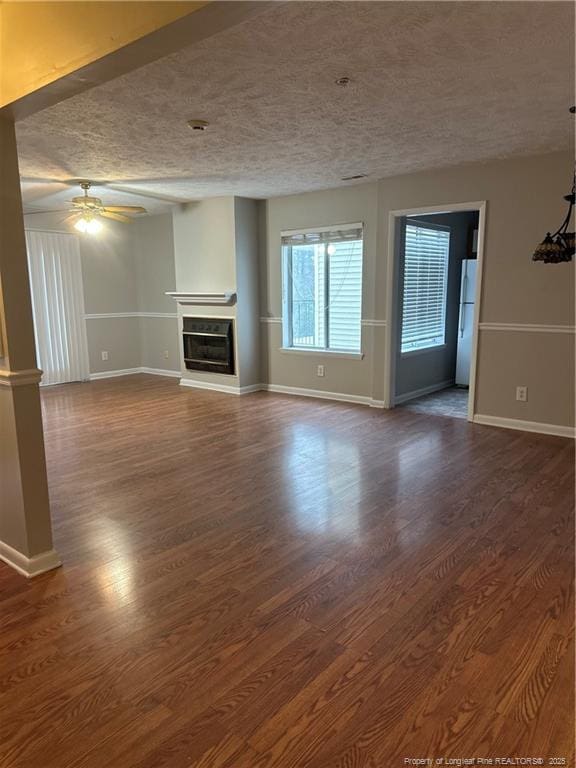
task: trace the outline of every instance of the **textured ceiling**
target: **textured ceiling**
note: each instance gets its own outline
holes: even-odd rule
[[[115,187],[181,200],[232,194],[261,198],[340,185],[341,177],[364,172],[372,179],[418,170],[569,148],[572,128],[568,108],[574,99],[574,5],[568,2],[289,2],[270,7],[251,20],[33,116],[17,124],[22,177],[45,179],[85,178],[111,181]],[[40,181],[24,183],[25,202],[35,207],[57,207],[71,196],[69,189]],[[135,198],[109,188],[97,190],[108,202],[145,204],[152,212],[164,208],[159,200]],[[185,123],[190,117],[210,120],[210,128],[204,133],[192,132]],[[341,75],[352,79],[345,89],[333,82]]]

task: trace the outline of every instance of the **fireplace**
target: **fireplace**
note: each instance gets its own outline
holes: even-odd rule
[[[233,327],[233,320],[224,318],[190,317],[183,317],[183,343],[185,367],[189,370],[196,370],[231,375],[235,374]]]

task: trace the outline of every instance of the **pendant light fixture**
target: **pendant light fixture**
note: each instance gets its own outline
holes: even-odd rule
[[[540,261],[544,263],[559,263],[572,261],[575,254],[575,235],[574,231],[568,231],[572,216],[576,200],[576,172],[573,177],[573,181],[571,193],[563,197],[568,202],[568,211],[560,227],[552,234],[548,232],[543,240],[536,249],[532,257],[533,261]],[[576,107],[574,106],[569,109],[572,114],[576,113]]]

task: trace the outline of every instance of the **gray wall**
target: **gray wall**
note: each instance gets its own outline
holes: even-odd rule
[[[574,263],[555,265],[534,264],[530,255],[545,233],[559,223],[565,211],[563,199],[572,169],[572,153],[553,154],[471,165],[402,176],[338,189],[271,199],[260,204],[260,314],[270,321],[261,323],[261,363],[259,380],[282,386],[322,391],[379,402],[383,401],[388,373],[386,342],[389,212],[424,207],[448,210],[452,204],[487,201],[486,235],[475,413],[564,426],[574,425],[574,308]],[[248,205],[227,197],[190,204],[173,213],[175,265],[171,264],[170,216],[145,219],[130,228],[116,225],[99,241],[82,240],[82,260],[87,313],[127,313],[129,317],[87,320],[92,370],[128,368],[146,364],[133,358],[133,349],[146,347],[146,360],[157,367],[170,368],[159,354],[167,348],[173,357],[179,356],[179,337],[174,318],[138,318],[138,313],[174,314],[175,308],[161,294],[169,289],[208,291],[255,290],[255,280],[237,281],[237,258],[243,249],[240,229],[236,232],[236,215]],[[280,234],[282,230],[362,221],[365,226],[362,359],[311,352],[282,352]],[[236,307],[207,307],[201,314],[236,316]],[[517,385],[528,386],[528,402],[516,402],[515,391]],[[100,349],[109,349],[111,358],[105,365],[99,358]],[[325,378],[316,376],[317,364],[325,365]],[[40,217],[28,217],[41,229]],[[248,229],[255,231],[252,212]]]
[[[104,230],[96,237],[80,236],[80,246],[86,315],[100,315],[100,317],[88,317],[86,322],[90,368],[90,374],[135,368],[140,366],[140,335],[138,313],[138,299],[134,242],[136,224],[131,226],[107,221]],[[102,351],[108,352],[108,360],[102,360]],[[126,316],[108,317],[113,314]]]
[[[171,214],[142,217],[129,225],[106,221],[102,233],[95,237],[79,236],[90,370],[91,374],[144,367],[168,370],[179,370],[179,355],[176,305],[164,292],[175,288],[175,277]],[[49,214],[25,215],[25,228],[46,231],[60,231],[69,233],[57,216]],[[102,351],[108,352],[108,360],[102,361]]]
[[[60,231],[79,238],[85,309],[86,315],[99,315],[86,320],[90,373],[129,369],[140,366],[140,334],[138,316],[138,296],[135,264],[134,233],[133,226],[106,221],[100,234],[94,237],[75,235],[73,230],[66,229],[58,214],[34,214],[25,216],[25,227],[45,231]],[[108,351],[108,361],[102,361],[101,351]],[[126,316],[109,317],[118,314]]]
[[[281,231],[285,230],[337,224],[364,222],[363,300],[362,318],[374,318],[374,295],[371,289],[374,283],[377,258],[378,206],[378,185],[374,183],[338,189],[270,199],[265,201],[261,224],[264,243],[261,259],[261,291],[260,298],[261,314],[270,318],[280,318],[282,314],[282,298]],[[365,325],[362,329],[362,348],[364,355],[363,359],[321,355],[306,351],[282,352],[282,325],[278,322],[262,323],[261,336],[264,349],[262,362],[264,382],[277,385],[370,397],[372,392],[374,327]],[[318,364],[325,364],[325,378],[319,378],[316,373]]]
[[[237,297],[237,340],[240,381],[240,387],[255,385],[261,383],[260,364],[259,281],[258,237],[259,205],[256,201],[244,198],[234,198],[235,226],[236,277]]]
[[[366,224],[363,312],[365,320],[387,321],[388,226],[390,212],[432,206],[448,211],[451,204],[487,201],[485,257],[480,321],[484,323],[518,324],[526,328],[523,332],[505,327],[480,329],[475,412],[482,415],[513,418],[561,426],[574,425],[574,336],[570,333],[543,332],[526,326],[572,326],[574,322],[574,263],[557,265],[534,264],[530,257],[545,233],[560,222],[565,210],[562,197],[570,180],[573,156],[568,152],[456,167],[384,179],[377,183],[267,200],[263,223],[265,248],[261,266],[261,314],[277,319],[281,316],[280,230],[360,220]],[[281,325],[270,321],[262,330],[266,376],[271,383],[383,400],[386,389],[386,329],[382,324],[363,327],[363,361],[310,353],[281,353]],[[518,403],[515,398],[516,385],[529,386],[528,403]],[[315,376],[318,363],[326,365],[325,379]]]
[[[127,312],[136,312],[138,308],[138,296],[135,272],[134,226],[124,225],[113,222],[106,222],[105,230],[97,236],[79,235],[84,292],[85,310],[86,314],[99,314]]]
[[[182,292],[223,292],[236,290],[235,228],[235,209],[233,197],[207,199],[182,205],[173,210],[173,222],[176,289]],[[190,371],[185,368],[182,352],[180,348],[180,365],[183,379],[211,385],[240,387],[239,375],[232,376],[200,371]],[[178,308],[180,319],[179,329],[181,333],[183,316],[216,316],[236,319],[236,305],[231,306],[195,305]],[[238,356],[236,348],[236,361]]]
[[[166,291],[175,290],[175,272],[172,215],[168,213],[159,215],[143,217],[137,221],[134,227],[135,243],[135,265],[137,277],[137,285],[138,309],[143,312],[164,313],[176,314],[174,299],[165,295]]]
[[[140,352],[140,365],[146,368],[175,371],[180,369],[180,350],[177,311],[177,306],[173,299],[165,295],[166,291],[176,290],[172,215],[169,213],[145,217],[137,221],[134,232],[135,269],[139,316]]]
[[[174,209],[173,216],[176,283],[179,291],[212,292],[222,292],[235,289],[236,282],[234,241],[235,237],[234,214],[234,197],[223,197],[203,200],[186,204]]]
[[[450,227],[450,241],[446,312],[446,340],[444,346],[421,350],[402,355],[400,349],[401,325],[401,304],[399,300],[396,312],[397,323],[396,354],[396,380],[395,395],[400,397],[446,383],[453,384],[455,375],[459,313],[460,288],[462,259],[467,258],[469,228],[478,222],[478,213],[469,212],[428,216],[417,216],[419,221],[434,223]],[[399,258],[398,267],[402,269],[403,260]]]
[[[260,370],[258,336],[258,202],[242,198],[226,197],[209,199],[183,205],[173,211],[175,273],[177,290],[184,292],[220,292],[235,291],[239,302],[230,306],[197,305],[180,308],[179,315],[231,317],[235,320],[236,376],[199,371],[188,371],[181,360],[183,379],[202,384],[238,388],[260,383]]]
[[[86,320],[90,374],[122,370],[127,371],[141,366],[140,351],[140,322],[138,316],[105,317],[91,318]],[[102,360],[102,351],[108,352],[108,360]]]

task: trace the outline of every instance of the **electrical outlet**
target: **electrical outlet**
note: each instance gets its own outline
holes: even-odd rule
[[[320,377],[324,377],[325,375],[325,369],[324,365],[318,365],[317,368],[317,376]]]
[[[164,357],[165,359],[169,359],[169,352],[168,350],[164,350]]]
[[[109,359],[109,355],[108,351],[101,351],[101,357],[102,361],[106,361]]]
[[[516,400],[522,402],[526,402],[527,400],[528,390],[526,386],[517,386],[516,389]]]

